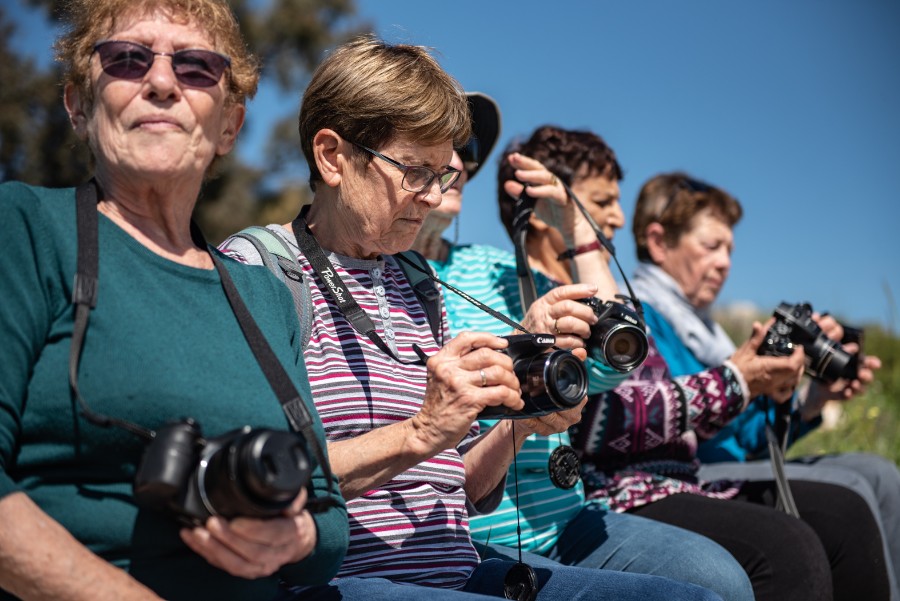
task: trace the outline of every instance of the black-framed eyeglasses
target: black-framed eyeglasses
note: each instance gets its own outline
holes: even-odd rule
[[[448,166],[444,172],[438,173],[428,167],[422,166],[411,166],[405,165],[372,149],[354,142],[353,144],[399,169],[404,173],[401,185],[404,190],[415,193],[421,192],[429,188],[436,178],[440,183],[441,193],[445,193],[457,180],[461,174],[459,170]]]
[[[140,79],[146,75],[158,55],[171,57],[172,68],[176,78],[183,85],[203,88],[215,86],[220,80],[224,72],[231,64],[231,58],[210,50],[202,49],[183,49],[172,53],[156,52],[146,46],[134,42],[114,40],[107,40],[96,43],[92,50],[98,54],[103,71],[112,77],[130,80]]]

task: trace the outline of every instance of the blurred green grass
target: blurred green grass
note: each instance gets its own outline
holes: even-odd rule
[[[878,326],[865,326],[865,353],[879,357],[882,361],[882,368],[876,372],[875,380],[864,394],[847,402],[839,404],[840,416],[832,427],[821,427],[793,445],[788,453],[788,458],[812,454],[858,451],[875,453],[900,464],[900,339]]]

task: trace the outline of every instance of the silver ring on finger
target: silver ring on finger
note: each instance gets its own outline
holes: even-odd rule
[[[481,387],[485,387],[487,384],[487,378],[484,369],[480,369],[479,372],[481,379]]]

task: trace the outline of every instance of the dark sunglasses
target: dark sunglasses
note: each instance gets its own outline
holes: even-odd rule
[[[183,85],[202,88],[215,86],[220,80],[225,70],[231,63],[231,58],[210,50],[200,49],[183,49],[172,53],[156,52],[145,46],[134,42],[110,40],[97,43],[93,49],[99,56],[103,71],[112,77],[130,80],[139,79],[145,76],[150,69],[156,56],[171,56],[172,69],[178,81]]]

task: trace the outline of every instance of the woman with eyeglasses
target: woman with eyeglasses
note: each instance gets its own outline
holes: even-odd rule
[[[88,145],[96,165],[92,180],[77,189],[49,189],[13,182],[0,185],[3,301],[0,309],[0,599],[268,599],[279,593],[282,584],[319,585],[334,576],[346,550],[348,531],[345,506],[326,462],[324,433],[312,403],[289,294],[273,276],[227,259],[192,231],[191,214],[212,164],[232,149],[244,119],[246,98],[255,94],[259,68],[246,49],[233,14],[224,0],[82,0],[69,3],[69,28],[57,43],[58,56],[66,69],[64,99],[73,128]],[[220,463],[201,466],[199,452],[215,450],[218,443],[255,453],[224,434],[249,425],[256,441],[279,441],[291,456],[258,454],[230,471]],[[263,366],[279,371],[283,389],[293,391],[299,433],[295,435]],[[231,473],[247,480],[247,490],[228,488]],[[269,459],[293,479],[282,480],[266,467]],[[242,331],[244,325],[257,328],[253,347]],[[270,490],[264,480],[273,473],[281,488]],[[265,361],[255,358],[256,348],[271,353]],[[232,302],[256,317],[238,316]],[[154,459],[142,461],[151,445]]]
[[[451,339],[441,302],[435,318],[427,313],[395,253],[410,249],[428,213],[438,206],[461,172],[452,165],[454,147],[468,139],[471,127],[465,93],[424,48],[363,37],[336,48],[316,69],[303,98],[299,118],[300,142],[309,166],[314,199],[290,225],[268,227],[290,250],[300,272],[288,275],[307,283],[309,335],[304,352],[316,405],[325,426],[331,463],[340,480],[350,519],[350,543],[346,559],[332,585],[303,590],[304,599],[360,599],[455,600],[503,597],[545,600],[718,598],[702,588],[654,577],[548,565],[532,570],[512,560],[480,560],[469,535],[468,520],[472,512],[493,510],[503,492],[505,475],[518,445],[540,422],[525,419],[514,435],[508,421],[487,432],[479,432],[476,417],[487,407],[522,408],[521,387],[502,338],[484,332],[463,332]],[[263,264],[265,256],[249,240],[236,235],[220,245],[228,254],[250,263]],[[585,285],[570,289],[575,298],[593,295],[594,287]]]

